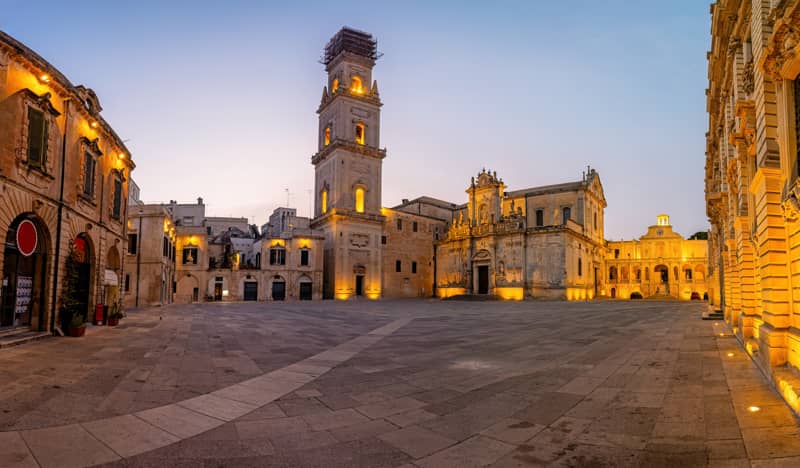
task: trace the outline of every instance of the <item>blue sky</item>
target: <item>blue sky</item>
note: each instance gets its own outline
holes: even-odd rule
[[[384,54],[374,71],[383,98],[381,143],[389,150],[384,162],[383,205],[394,206],[402,199],[428,195],[462,204],[470,177],[484,167],[497,171],[512,190],[579,179],[588,164],[599,170],[607,198],[606,231],[608,239],[638,238],[662,211],[671,215],[674,228],[685,235],[707,228],[703,187],[706,68],[705,55],[710,42],[708,2],[700,0],[585,1],[331,2],[76,1],[70,2],[3,0],[0,28],[37,51],[76,83],[92,87],[100,98],[104,116],[127,142],[137,165],[134,175],[145,201],[190,200],[204,196],[209,214],[247,216],[260,225],[275,207],[286,204],[286,188],[290,188],[290,204],[307,215],[314,172],[309,160],[316,148],[317,108],[326,77],[318,61],[325,43],[344,24],[374,33]]]

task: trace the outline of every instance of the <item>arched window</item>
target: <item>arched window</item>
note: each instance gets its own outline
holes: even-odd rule
[[[329,126],[325,128],[324,133],[324,145],[326,146],[330,144],[331,138],[331,127]]]
[[[566,225],[571,216],[571,208],[569,207],[564,207],[562,211],[562,224]]]
[[[339,85],[339,81],[338,78],[334,78],[331,85],[331,93],[336,93],[338,89]]]
[[[609,268],[609,281],[615,281],[617,278],[617,268],[613,266]]]
[[[321,193],[321,200],[320,204],[321,208],[321,213],[324,214],[327,212],[328,208],[328,193],[327,189],[323,189]]]
[[[360,213],[364,213],[365,209],[365,193],[364,188],[358,187],[355,191],[355,208],[356,212]]]
[[[357,123],[355,127],[355,140],[357,144],[364,145],[365,143],[365,127],[363,123]]]
[[[578,275],[579,277],[582,276],[582,259],[580,258],[578,258]]]
[[[361,78],[358,76],[353,76],[352,78],[350,90],[353,94],[358,94],[360,95],[364,93],[364,90]]]

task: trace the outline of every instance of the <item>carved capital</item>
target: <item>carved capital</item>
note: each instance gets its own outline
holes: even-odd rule
[[[782,203],[783,215],[788,222],[797,222],[800,218],[800,184],[798,184],[798,180],[795,180],[794,184],[789,190]]]

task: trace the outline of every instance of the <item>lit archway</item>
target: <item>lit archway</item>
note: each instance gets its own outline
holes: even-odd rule
[[[30,327],[40,330],[45,330],[45,316],[49,302],[46,292],[49,286],[48,261],[51,250],[49,232],[44,222],[35,213],[23,213],[15,218],[9,226],[5,237],[0,308],[0,329],[16,327]]]

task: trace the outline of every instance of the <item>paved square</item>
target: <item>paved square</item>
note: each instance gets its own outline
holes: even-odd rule
[[[411,301],[211,304],[149,309],[132,313],[120,328],[93,328],[85,339],[50,339],[0,351],[0,462],[0,466],[83,466],[106,462],[108,466],[398,466],[417,467],[514,466],[800,466],[800,424],[736,343],[723,323],[699,320],[704,304],[671,302],[465,302]]]

